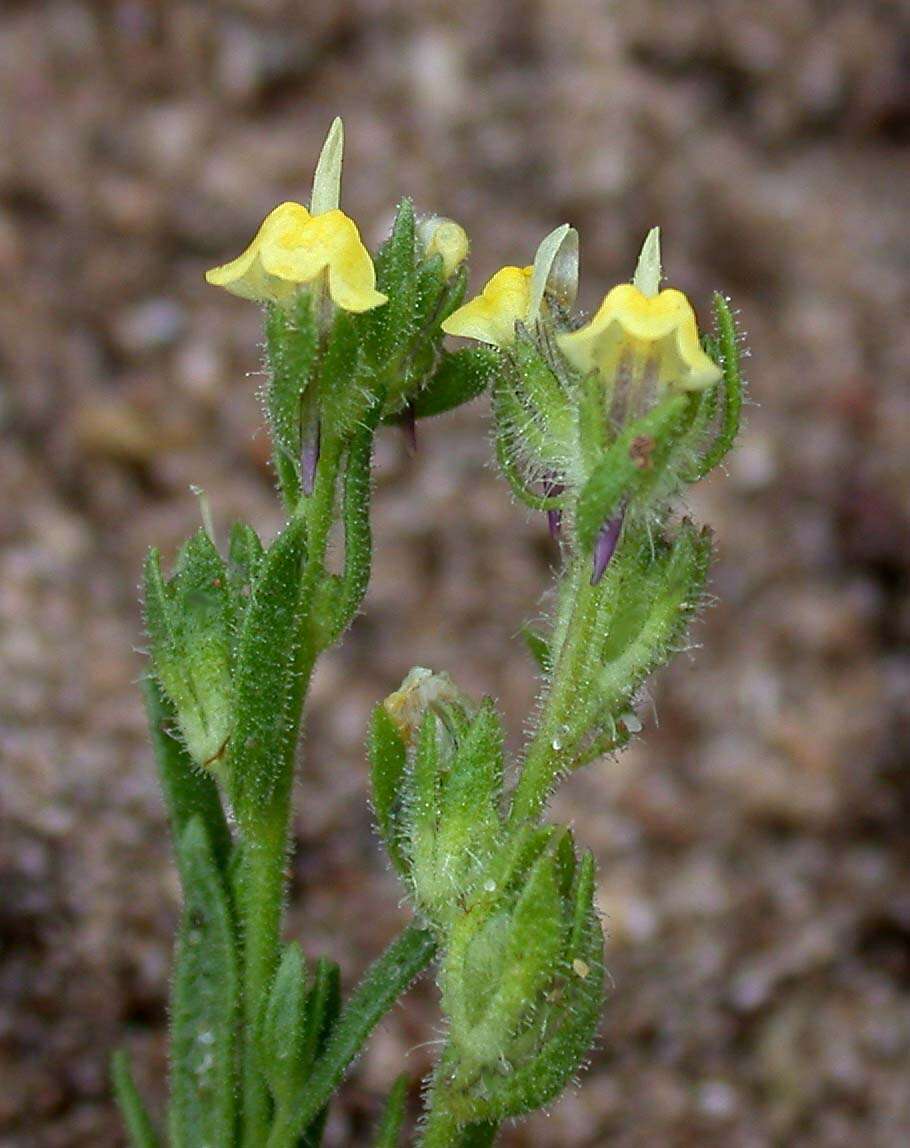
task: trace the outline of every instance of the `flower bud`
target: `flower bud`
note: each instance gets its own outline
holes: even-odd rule
[[[491,867],[500,874],[501,888],[460,917],[451,930],[442,972],[443,1002],[451,1023],[448,1063],[451,1067],[447,1087],[465,1121],[499,1119],[522,1114],[554,1097],[577,1069],[592,1040],[603,998],[602,935],[593,906],[593,862],[588,855],[577,863],[568,830],[532,827],[502,849],[500,865]],[[520,862],[510,873],[509,860]]]
[[[470,248],[470,244],[466,231],[457,223],[450,219],[433,216],[421,222],[418,226],[418,236],[425,244],[425,258],[430,259],[437,255],[441,256],[445,278],[450,278],[467,258]]]
[[[179,728],[189,754],[197,765],[214,768],[223,756],[233,725],[233,691],[231,665],[232,608],[228,570],[207,534],[201,530],[181,549],[172,579],[164,581],[157,552],[150,553],[145,569],[145,617],[150,640],[154,673],[175,708]]]
[[[448,677],[419,668],[408,675],[400,690],[390,696],[374,715],[370,744],[373,769],[373,796],[379,824],[392,858],[407,878],[419,908],[443,930],[481,881],[487,860],[500,843],[503,832],[500,808],[502,781],[503,731],[492,702],[486,701],[479,707],[459,692]]]

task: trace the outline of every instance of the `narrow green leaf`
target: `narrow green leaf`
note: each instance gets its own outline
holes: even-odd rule
[[[296,651],[300,639],[301,607],[299,591],[304,555],[304,523],[294,518],[266,553],[238,639],[235,671],[237,724],[231,747],[231,793],[236,814],[243,826],[255,825],[265,814],[272,800],[290,786],[296,735],[291,707]]]
[[[417,273],[414,208],[410,199],[403,199],[398,206],[391,235],[378,252],[375,262],[378,289],[388,296],[388,303],[370,313],[367,340],[371,362],[381,367],[406,348],[414,332],[415,308],[417,297]]]
[[[563,929],[561,904],[553,854],[547,851],[535,864],[511,917],[508,938],[503,955],[503,977],[489,1007],[483,1027],[498,1046],[497,1051],[503,1051],[525,1013],[536,1006],[538,997],[554,975]]]
[[[412,924],[401,933],[374,963],[341,1012],[325,1048],[308,1080],[306,1089],[285,1112],[278,1115],[266,1148],[291,1148],[295,1140],[324,1107],[342,1080],[349,1065],[359,1053],[376,1024],[432,959],[437,948],[431,932]]]
[[[158,1148],[159,1142],[158,1136],[133,1079],[128,1057],[125,1051],[119,1050],[113,1054],[111,1062],[111,1074],[116,1101],[127,1130],[131,1148]]]
[[[304,1059],[307,1019],[307,1000],[308,992],[305,962],[299,946],[294,941],[285,947],[257,1027],[257,1041],[262,1069],[276,1103],[282,1103],[303,1086],[307,1066]]]
[[[688,481],[694,481],[706,475],[720,463],[732,447],[739,432],[744,390],[735,320],[727,300],[721,293],[715,293],[714,300],[715,334],[715,358],[723,370],[723,408],[720,427],[712,444],[695,465],[691,473],[686,476]],[[712,388],[712,393],[716,395],[716,388]]]
[[[604,523],[618,512],[622,503],[630,501],[653,486],[660,477],[666,460],[695,409],[694,402],[687,396],[675,396],[665,400],[646,415],[627,426],[605,453],[587,481],[579,499],[577,515],[577,530],[579,543],[584,550],[593,546],[597,533]],[[639,439],[648,439],[653,444],[647,465],[643,464],[633,445]]]
[[[308,1069],[322,1051],[340,1009],[340,972],[337,964],[325,958],[318,958],[314,972],[314,980],[307,997],[306,1018],[306,1029],[302,1046],[304,1063]]]
[[[372,800],[379,830],[388,853],[397,871],[402,875],[407,874],[408,864],[401,844],[401,803],[406,764],[406,748],[396,726],[383,705],[379,704],[373,709],[368,738],[368,753],[371,765]]]
[[[315,620],[320,626],[320,647],[325,649],[337,642],[356,616],[368,587],[372,561],[371,504],[371,466],[374,435],[381,406],[380,401],[375,401],[354,434],[349,448],[345,473],[342,517],[344,529],[344,568],[341,577],[325,581],[324,605],[318,606]]]
[[[389,1094],[383,1115],[377,1130],[373,1148],[398,1148],[401,1133],[406,1115],[408,1080],[407,1076],[402,1073],[396,1080]]]
[[[340,985],[340,972],[337,964],[321,957],[317,962],[313,985],[307,998],[307,1026],[304,1039],[303,1058],[308,1072],[317,1057],[324,1051],[330,1034],[339,1014],[341,1002]],[[299,1143],[299,1148],[317,1148],[321,1143],[323,1131],[328,1113],[328,1101],[308,1125]]]
[[[698,607],[710,564],[712,541],[709,530],[700,531],[689,521],[683,523],[673,544],[655,544],[654,556],[643,569],[638,587],[644,591],[637,599],[628,600],[629,612],[618,618],[603,647],[604,663],[599,675],[596,692],[600,709],[618,719],[625,710],[645,679],[658,667],[668,660]]]
[[[175,736],[175,719],[173,707],[153,678],[146,676],[141,680],[151,738],[171,830],[175,842],[179,841],[192,818],[199,818],[203,824],[219,869],[226,871],[232,848],[230,831],[224,813],[217,785],[212,775],[196,766],[183,746]]]
[[[432,417],[449,411],[458,407],[480,395],[494,378],[501,367],[501,355],[494,348],[472,347],[453,352],[444,352],[434,373],[413,400],[414,415],[418,418]]]
[[[194,818],[185,829],[178,846],[178,861],[184,893],[184,905],[176,946],[171,1019],[171,1094],[169,1126],[171,1148],[198,1148],[199,1144],[226,1145],[233,1143],[237,1113],[236,1043],[239,997],[237,941],[223,878],[217,866],[201,819]]]

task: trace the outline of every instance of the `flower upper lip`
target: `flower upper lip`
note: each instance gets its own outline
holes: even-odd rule
[[[288,303],[300,287],[326,277],[329,297],[341,309],[356,313],[367,311],[385,303],[388,298],[375,289],[375,268],[354,221],[337,208],[313,216],[303,204],[286,202],[276,207],[264,220],[251,243],[239,257],[206,273],[207,281],[245,299]]]
[[[448,334],[462,336],[503,347],[515,341],[515,323],[527,319],[531,304],[532,267],[507,266],[498,271],[485,285],[480,295],[458,309],[442,323],[442,330]]]
[[[678,290],[666,289],[650,298],[632,284],[622,284],[611,289],[591,321],[579,330],[557,336],[558,345],[572,365],[583,371],[598,369],[605,375],[614,375],[622,358],[630,355],[637,360],[653,361],[659,383],[685,390],[701,390],[718,381],[722,374],[721,368],[707,355],[700,345],[695,314],[686,296]]]

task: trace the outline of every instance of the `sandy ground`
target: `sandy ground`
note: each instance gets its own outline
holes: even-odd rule
[[[279,526],[256,397],[257,310],[204,286],[202,269],[235,253],[278,199],[305,196],[312,162],[331,116],[344,114],[349,143],[344,202],[375,241],[401,194],[464,222],[473,235],[475,284],[502,263],[526,261],[543,232],[566,219],[581,229],[585,305],[628,275],[645,229],[663,224],[667,272],[705,310],[713,288],[733,294],[753,350],[748,426],[728,472],[696,491],[692,510],[717,528],[716,605],[695,631],[695,648],[659,678],[638,744],[570,782],[557,809],[597,853],[613,990],[584,1088],[502,1140],[508,1146],[896,1148],[910,1142],[910,775],[906,744],[910,719],[910,420],[907,237],[910,11],[903,3],[548,0],[439,2],[8,2],[0,9],[0,483],[0,709],[2,732],[0,875],[0,1143],[5,1148],[72,1148],[123,1143],[105,1077],[109,1049],[124,1043],[155,1106],[164,1098],[167,971],[178,896],[135,681],[142,668],[136,586],[143,550],[154,541],[169,554],[198,521],[191,483],[209,491],[219,529],[243,515],[268,534]],[[362,745],[368,709],[416,662],[451,671],[465,688],[499,697],[517,744],[534,683],[516,629],[539,610],[553,556],[543,522],[514,506],[491,465],[484,403],[428,427],[414,461],[391,432],[378,445],[376,572],[363,619],[321,669],[312,698],[288,933],[340,960],[348,985],[407,916],[369,826]],[[416,1081],[429,1066],[439,1029],[432,982],[425,983],[383,1024],[329,1121],[328,1146],[364,1146],[384,1092],[403,1060]]]

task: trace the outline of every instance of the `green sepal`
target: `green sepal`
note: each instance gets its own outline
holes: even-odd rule
[[[711,444],[685,476],[687,481],[695,481],[705,476],[720,463],[732,447],[739,432],[744,392],[744,386],[735,320],[727,299],[719,293],[715,293],[713,303],[715,326],[713,345],[708,351],[723,370],[722,387],[723,402],[719,427]],[[713,406],[717,406],[717,387],[711,389]]]
[[[440,868],[454,888],[464,893],[471,887],[473,875],[484,867],[485,856],[497,842],[501,825],[498,806],[502,789],[504,732],[492,699],[485,699],[479,711],[461,738],[444,777],[440,799],[439,822],[435,845]]]
[[[548,441],[548,448],[559,457],[565,457],[573,446],[573,413],[569,397],[535,340],[520,325],[518,336],[508,350],[515,374],[517,391],[522,397],[534,424],[542,430]]]
[[[371,466],[374,437],[383,398],[379,395],[372,403],[353,435],[348,452],[345,471],[342,516],[344,532],[344,566],[342,576],[328,575],[319,586],[312,616],[317,633],[318,649],[325,649],[337,642],[356,616],[369,584],[372,556],[372,537],[370,517],[371,501]]]
[[[378,252],[375,260],[377,289],[388,297],[388,302],[370,312],[365,342],[369,359],[377,368],[381,368],[400,355],[408,345],[414,333],[415,311],[417,300],[417,265],[414,209],[411,200],[405,198],[399,203],[390,236]]]
[[[403,1074],[397,1078],[390,1091],[381,1120],[377,1129],[372,1148],[398,1148],[400,1138],[406,1115],[408,1080],[407,1076]]]
[[[406,748],[397,727],[383,705],[379,704],[373,709],[368,738],[368,753],[371,765],[372,801],[379,831],[394,867],[403,876],[407,875],[409,866],[402,845],[402,790],[406,768]]]
[[[273,444],[273,459],[286,506],[293,510],[300,495],[300,459],[302,428],[302,401],[313,377],[318,355],[319,333],[311,296],[308,291],[300,291],[291,310],[274,305],[269,308],[266,324],[266,346],[270,376],[266,391],[266,408]]]
[[[440,254],[422,259],[418,262],[417,276],[417,293],[415,315],[415,322],[418,329],[431,336],[439,335],[440,324],[462,304],[467,289],[468,275],[466,266],[462,264],[450,277],[446,279],[444,261]]]
[[[521,630],[521,634],[531,655],[541,674],[548,676],[552,669],[552,655],[549,642],[537,631],[526,624]]]
[[[602,666],[595,687],[596,705],[600,712],[600,719],[609,714],[615,724],[628,707],[641,685],[656,669],[670,658],[700,603],[711,559],[712,539],[709,529],[700,530],[687,520],[681,524],[674,542],[656,540],[644,539],[639,543],[638,561],[630,567],[624,580],[622,597],[623,609],[615,618],[601,649]]]
[[[562,904],[553,853],[546,850],[534,864],[512,909],[501,910],[482,920],[477,913],[460,915],[452,924],[442,974],[443,1004],[451,1023],[451,1042],[460,1062],[480,1068],[509,1058],[510,1047],[523,1021],[538,1007],[538,997],[545,990],[557,967],[564,926]]]
[[[452,410],[472,400],[481,394],[495,377],[501,365],[500,355],[495,349],[483,347],[472,347],[453,352],[444,352],[434,373],[415,397],[412,404],[414,416],[420,418],[432,417]]]
[[[133,1078],[128,1055],[124,1050],[117,1050],[111,1058],[111,1076],[115,1098],[129,1137],[130,1148],[158,1148],[159,1138],[154,1125],[149,1115]]]
[[[476,1086],[468,1106],[473,1117],[501,1120],[522,1115],[545,1105],[557,1097],[581,1067],[595,1037],[604,1000],[603,935],[592,903],[594,871],[593,859],[586,853],[579,862],[572,916],[572,925],[559,979],[551,994],[554,1002],[545,1006],[523,1039],[529,1052],[522,1064],[513,1058],[508,1072],[487,1069]]]
[[[597,534],[605,522],[616,514],[622,505],[650,492],[661,482],[666,462],[694,413],[696,400],[685,395],[668,397],[646,415],[627,426],[603,455],[602,460],[593,470],[579,497],[576,521],[578,542],[583,551],[592,547]],[[649,453],[644,459],[635,444],[643,440],[650,442]]]
[[[174,706],[178,724],[190,755],[198,765],[213,765],[222,755],[233,725],[232,649],[234,614],[226,566],[207,533],[201,529],[181,548],[171,580],[164,582],[157,550],[150,550],[144,568],[144,613],[154,673]]]
[[[304,1055],[307,1032],[307,1003],[308,991],[306,965],[299,945],[293,942],[285,947],[276,973],[259,1018],[256,1035],[262,1069],[276,1104],[283,1103],[304,1085],[308,1065]]]
[[[150,734],[171,829],[175,842],[179,842],[191,820],[198,818],[202,821],[217,865],[222,872],[226,871],[232,852],[231,834],[224,812],[218,787],[212,775],[196,766],[174,733],[176,722],[173,706],[153,677],[147,676],[141,679]]]
[[[235,671],[237,723],[231,746],[231,796],[234,810],[243,828],[256,827],[262,817],[267,817],[270,803],[291,784],[296,728],[291,706],[301,625],[300,584],[305,553],[303,519],[293,519],[270,547],[262,561],[238,639]]]
[[[171,1078],[169,1120],[169,1142],[172,1148],[197,1148],[201,1144],[233,1144],[237,1114],[236,1039],[239,1010],[239,980],[236,936],[228,896],[202,821],[196,817],[187,826],[178,844],[177,857],[185,901],[177,938],[171,1012]]]
[[[503,444],[501,449],[519,472],[529,470],[536,473],[547,471],[559,473],[565,464],[567,456],[567,443],[561,436],[552,434],[544,413],[538,410],[521,388],[520,373],[513,362],[510,368],[497,375],[491,392],[496,426],[497,441]],[[542,508],[551,508],[545,504]]]
[[[354,315],[339,309],[335,314],[322,357],[318,385],[319,412],[324,440],[330,436],[344,440],[355,431],[371,401],[369,386],[372,377],[364,370],[363,342],[366,327],[375,313],[385,309],[384,305],[364,315]]]

